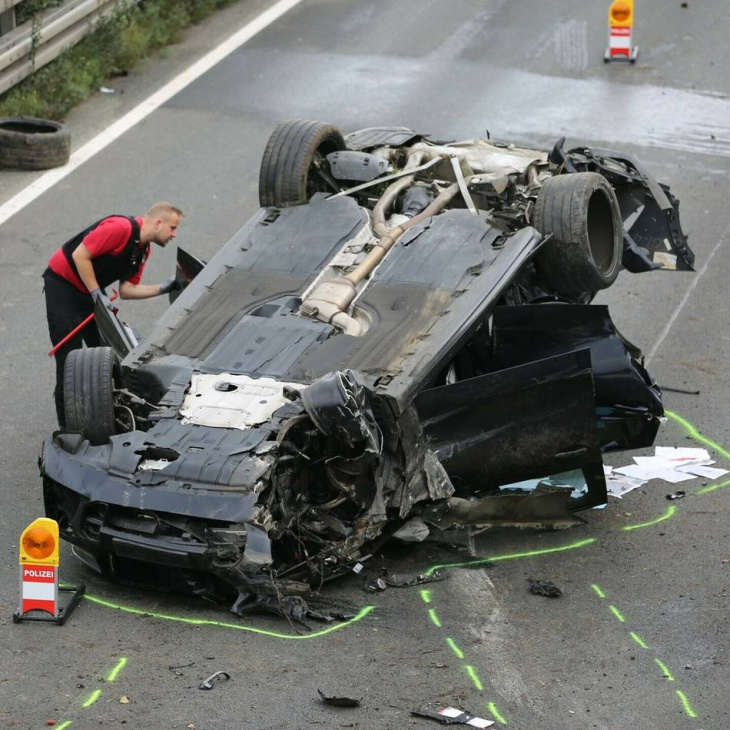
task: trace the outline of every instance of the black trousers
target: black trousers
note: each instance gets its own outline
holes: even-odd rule
[[[91,295],[82,293],[71,284],[48,269],[43,274],[48,325],[51,342],[54,346],[93,312],[94,304]],[[56,382],[54,398],[60,428],[65,426],[65,416],[63,394],[64,369],[67,356],[72,351],[80,348],[85,344],[90,347],[101,346],[99,331],[93,319],[80,332],[61,347],[55,354],[56,368]]]

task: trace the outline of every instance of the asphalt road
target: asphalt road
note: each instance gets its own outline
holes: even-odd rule
[[[43,509],[36,463],[42,438],[53,428],[52,381],[40,275],[51,252],[78,229],[108,212],[142,212],[154,199],[167,198],[187,211],[177,242],[208,259],[256,209],[259,156],[274,125],[287,118],[316,118],[349,130],[377,124],[402,124],[444,138],[483,135],[546,147],[565,134],[569,143],[617,147],[640,156],[681,201],[682,220],[697,256],[697,274],[625,274],[603,296],[620,330],[644,349],[659,384],[699,392],[699,396],[667,392],[665,401],[672,414],[659,434],[659,445],[700,445],[694,427],[707,438],[719,466],[730,464],[728,333],[730,118],[730,7],[719,0],[637,0],[637,65],[604,65],[607,3],[483,0],[303,1],[0,225],[1,444],[2,505],[0,516],[0,723],[12,728],[40,728],[52,717],[62,727],[210,728],[364,728],[437,727],[409,712],[430,703],[451,704],[519,729],[722,729],[730,727],[728,609],[730,482],[691,481],[684,500],[667,502],[672,486],[658,480],[588,516],[585,526],[563,532],[492,530],[464,541],[471,553],[430,545],[388,553],[388,565],[411,570],[492,558],[489,564],[443,569],[444,581],[418,588],[366,595],[355,578],[328,587],[326,597],[359,611],[357,620],[327,633],[296,634],[287,622],[263,617],[242,621],[191,600],[107,584],[86,572],[63,547],[62,580],[86,581],[90,595],[64,628],[11,624],[18,592],[17,536]],[[110,80],[117,93],[91,99],[69,118],[76,150],[272,4],[261,0],[233,4],[124,79]],[[144,332],[165,306],[155,301],[123,303],[122,314]],[[0,171],[0,206],[41,178],[40,174]],[[173,252],[157,250],[148,266],[147,281],[163,280],[173,270]],[[558,600],[528,593],[527,577],[554,580],[565,592]],[[316,690],[362,698],[361,707],[347,710],[320,704]],[[208,692],[197,690],[198,682],[220,668],[232,676]],[[629,463],[630,454],[611,457],[614,465]]]

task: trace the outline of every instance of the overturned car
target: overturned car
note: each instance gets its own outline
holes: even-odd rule
[[[618,334],[605,306],[589,304],[598,291],[612,285],[620,271],[691,270],[694,258],[679,223],[678,202],[639,162],[627,155],[595,148],[529,150],[485,139],[437,142],[406,128],[370,128],[343,137],[331,124],[295,120],[276,127],[260,165],[260,210],[206,266],[180,251],[177,274],[187,285],[148,337],[139,343],[102,307],[95,314],[108,346],[74,351],[65,372],[67,428],[45,439],[41,461],[46,510],[84,561],[113,578],[229,600],[237,614],[262,607],[292,615],[322,582],[351,570],[394,534],[420,539],[431,530],[463,525],[568,525],[577,522],[576,512],[607,501],[601,452],[651,445],[663,413],[660,392],[642,366],[642,353]]]

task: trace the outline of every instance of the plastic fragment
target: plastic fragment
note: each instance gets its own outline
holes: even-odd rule
[[[201,683],[198,687],[198,689],[203,690],[211,690],[213,687],[213,681],[219,678],[230,680],[230,674],[224,671],[217,671]]]
[[[432,719],[437,721],[445,725],[467,725],[479,728],[486,728],[495,724],[496,722],[475,716],[465,711],[452,707],[447,707],[437,711],[427,710],[410,711],[412,715]]]
[[[322,691],[318,689],[318,693],[325,704],[341,707],[359,707],[362,700],[348,697],[326,696]]]
[[[527,579],[530,584],[530,591],[534,594],[552,598],[562,597],[562,590],[551,581],[529,578]]]

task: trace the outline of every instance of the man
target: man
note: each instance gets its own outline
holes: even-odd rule
[[[184,214],[180,209],[167,202],[158,202],[151,207],[143,217],[109,216],[93,224],[67,242],[51,256],[48,266],[43,275],[48,324],[51,340],[54,346],[92,313],[97,299],[112,312],[113,307],[104,289],[119,280],[119,296],[123,299],[145,299],[167,293],[180,287],[174,277],[161,284],[149,285],[141,284],[142,275],[150,250],[150,242],[163,247],[176,237],[178,225]],[[54,395],[59,425],[64,428],[63,376],[66,358],[70,352],[81,347],[84,341],[90,348],[101,344],[98,328],[93,320],[56,352],[56,384]]]

